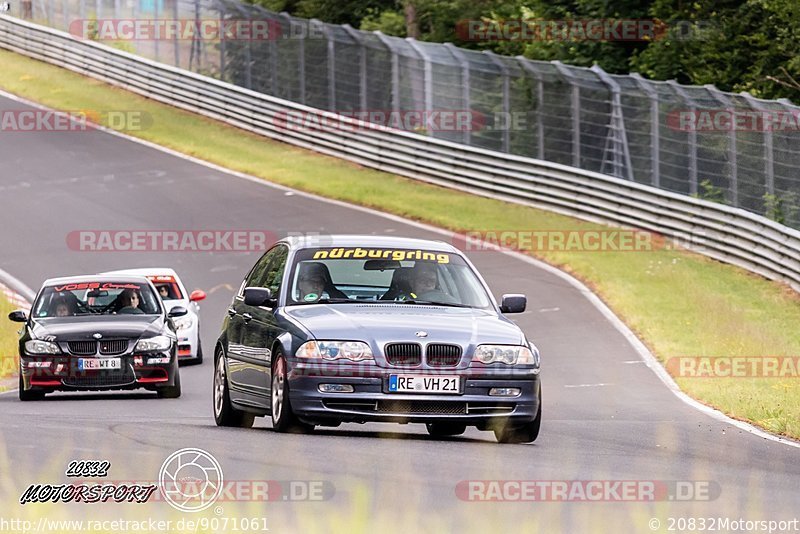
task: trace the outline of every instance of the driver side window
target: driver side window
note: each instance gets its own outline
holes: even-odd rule
[[[280,245],[275,248],[276,252],[272,257],[266,272],[265,278],[261,281],[260,286],[269,288],[274,298],[278,297],[280,288],[288,257],[288,247]]]

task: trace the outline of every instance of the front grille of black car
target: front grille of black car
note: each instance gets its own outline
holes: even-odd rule
[[[390,343],[385,346],[385,354],[387,362],[391,365],[413,366],[421,364],[421,346],[416,343]]]
[[[462,347],[458,345],[431,343],[426,348],[426,361],[428,365],[442,367],[451,367],[459,364],[462,356]]]
[[[129,385],[135,383],[135,375],[132,366],[128,365],[124,365],[123,369],[115,370],[96,370],[79,372],[63,379],[63,384],[67,386],[87,388],[102,387],[112,387]]]
[[[124,353],[128,347],[128,340],[103,340],[99,342],[100,348],[100,354],[107,355],[116,355]]]
[[[414,414],[458,415],[466,413],[466,403],[462,402],[432,401],[396,400],[382,400],[378,402],[377,411],[381,413]]]
[[[68,341],[68,347],[71,354],[78,355],[92,355],[96,354],[97,348],[97,341]]]

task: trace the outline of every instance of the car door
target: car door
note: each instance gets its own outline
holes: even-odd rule
[[[244,324],[242,330],[242,351],[249,355],[255,365],[250,370],[252,374],[248,374],[248,385],[252,387],[255,393],[262,395],[268,398],[271,380],[272,346],[275,340],[280,334],[274,313],[274,308],[267,306],[247,306]],[[270,261],[262,278],[257,281],[258,287],[269,288],[275,299],[279,298],[281,283],[286,267],[289,251],[287,246],[280,244],[273,248]]]
[[[244,303],[244,288],[249,287],[257,287],[265,277],[271,261],[278,251],[274,248],[265,253],[254,266],[243,281],[227,312],[229,316],[226,332],[228,347],[227,353],[228,359],[228,376],[231,388],[231,395],[234,400],[247,404],[263,405],[261,398],[252,399],[253,394],[260,398],[258,386],[262,382],[259,371],[254,371],[254,366],[258,365],[258,359],[248,352],[243,344],[246,324],[252,320],[252,308]]]

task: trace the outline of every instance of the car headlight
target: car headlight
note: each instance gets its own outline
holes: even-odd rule
[[[168,350],[172,344],[172,339],[167,336],[157,336],[139,340],[136,345],[135,351],[147,352]]]
[[[185,330],[191,328],[193,324],[193,320],[192,317],[187,316],[185,317],[177,318],[173,320],[174,325],[177,330]]]
[[[37,340],[30,340],[25,342],[25,351],[29,354],[60,354],[61,352],[57,344],[52,342]]]
[[[497,345],[479,345],[476,349],[472,359],[474,361],[480,362],[484,364],[499,363],[510,365],[535,365],[539,362],[529,347],[525,346]]]
[[[374,360],[370,347],[366,343],[358,341],[308,341],[301,346],[296,353],[296,357],[308,359],[314,358],[318,359],[333,360],[345,359],[355,361]]]

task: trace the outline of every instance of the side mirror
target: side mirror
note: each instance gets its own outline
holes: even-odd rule
[[[271,291],[267,288],[255,287],[247,287],[244,291],[244,301],[246,305],[255,307],[269,305],[273,303],[273,299]]]
[[[25,312],[21,310],[16,310],[8,313],[8,319],[13,322],[23,323],[27,322],[27,316]]]
[[[171,318],[181,317],[187,315],[189,311],[185,308],[180,306],[177,306],[173,308],[168,312],[168,317]]]
[[[502,313],[521,313],[525,311],[527,303],[527,299],[525,295],[519,294],[505,294],[502,298],[500,309]]]
[[[207,295],[204,291],[200,290],[195,290],[189,295],[189,300],[193,302],[197,302],[205,299]]]

